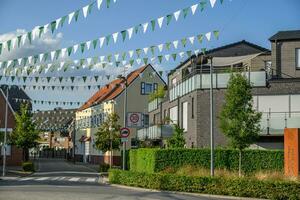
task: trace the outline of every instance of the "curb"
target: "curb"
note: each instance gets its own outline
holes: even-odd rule
[[[116,184],[110,184],[107,182],[105,183],[110,185],[110,186],[119,188],[124,189],[129,189],[138,191],[157,192],[162,192],[174,194],[186,195],[198,197],[217,198],[221,199],[238,200],[266,200],[264,199],[253,198],[247,197],[238,197],[234,196],[216,195],[207,194],[195,193],[183,192],[173,191],[169,191],[161,190],[151,189],[136,187],[127,186]]]

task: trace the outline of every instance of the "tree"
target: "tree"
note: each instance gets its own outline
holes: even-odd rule
[[[228,85],[228,88],[225,95],[225,103],[223,106],[220,116],[220,128],[222,131],[229,139],[232,147],[239,150],[239,176],[241,176],[242,155],[242,151],[246,148],[255,142],[261,129],[260,128],[261,113],[254,110],[253,105],[253,100],[251,92],[251,85],[246,77],[239,73],[235,73],[231,75]]]
[[[117,149],[119,149],[120,143],[121,145],[120,136],[120,129],[121,127],[118,122],[119,118],[119,116],[115,113],[111,113],[113,114],[110,114],[104,123],[99,127],[98,131],[95,136],[96,136],[96,139],[95,144],[96,148],[100,150],[105,153],[111,149],[111,141],[112,143],[112,150]]]
[[[18,148],[22,148],[23,150],[23,159],[25,162],[29,160],[29,149],[32,148],[36,147],[38,144],[39,134],[35,127],[35,125],[32,121],[32,114],[28,107],[28,104],[21,104],[20,109],[20,111],[16,113],[15,117],[16,123],[16,125],[11,136],[12,144],[16,145]]]
[[[167,141],[168,147],[173,148],[182,148],[184,147],[186,142],[185,143],[185,139],[183,135],[184,129],[182,128],[180,128],[180,126],[176,124],[174,124],[174,131],[172,137],[170,137]]]

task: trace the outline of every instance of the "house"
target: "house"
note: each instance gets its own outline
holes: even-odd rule
[[[168,93],[166,97],[162,99],[157,99],[149,103],[149,111],[150,127],[138,130],[138,138],[141,140],[150,140],[152,141],[163,140],[169,137],[172,130],[164,119],[170,118],[172,123],[176,123],[185,129],[185,136],[187,147],[210,147],[210,65],[213,65],[214,111],[214,138],[216,146],[224,146],[228,144],[226,137],[220,131],[218,117],[224,103],[224,96],[230,75],[228,71],[233,69],[241,72],[248,77],[253,86],[252,90],[253,94],[254,107],[263,114],[261,122],[262,129],[259,140],[254,146],[258,148],[266,148],[283,149],[283,129],[286,127],[300,127],[300,123],[298,119],[300,108],[300,78],[297,69],[299,65],[300,31],[286,31],[279,32],[270,38],[272,45],[272,51],[246,41],[242,41],[227,45],[207,51],[205,55],[202,53],[192,56],[173,70],[168,76]]]
[[[15,86],[10,86],[7,91],[7,86],[5,85],[0,85],[0,130],[1,132],[5,132],[5,117],[6,103],[8,103],[8,111],[7,126],[8,136],[11,134],[16,124],[15,119],[15,113],[20,111],[21,102],[20,101],[16,101],[16,99],[19,99],[30,100],[30,99],[24,91]],[[23,153],[22,149],[20,149],[13,145],[8,145],[6,151],[6,164],[9,165],[13,166],[17,166],[21,165],[23,158]],[[3,162],[3,147],[1,147],[1,155],[0,159],[1,165]],[[8,93],[8,101],[6,97],[6,92],[9,92]],[[29,107],[31,110],[31,105]]]
[[[97,164],[105,162],[109,164],[109,151],[105,154],[95,148],[95,135],[99,127],[105,120],[108,115],[112,113],[117,113],[120,118],[119,123],[122,127],[124,124],[124,109],[125,87],[125,83],[127,86],[127,113],[138,113],[142,118],[144,113],[146,113],[148,104],[149,94],[155,91],[160,86],[164,86],[165,83],[161,77],[150,64],[149,64],[133,71],[125,77],[114,80],[101,88],[81,107],[76,111],[76,127],[75,152],[76,160]],[[136,128],[130,128],[131,131],[128,142],[126,142],[126,149],[130,148],[135,145],[136,137]],[[113,152],[113,162],[116,164],[120,163],[120,152]]]

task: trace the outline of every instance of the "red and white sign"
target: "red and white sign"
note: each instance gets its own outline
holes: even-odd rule
[[[136,112],[131,112],[127,113],[127,126],[133,128],[143,127],[142,126],[142,113]]]
[[[128,128],[124,127],[120,129],[120,134],[122,138],[127,138],[129,136],[130,132],[130,130]]]

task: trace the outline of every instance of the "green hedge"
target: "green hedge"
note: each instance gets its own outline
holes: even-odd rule
[[[28,161],[29,162],[23,162],[22,165],[23,171],[28,172],[34,172],[35,171],[34,164],[32,162]]]
[[[281,200],[289,199],[292,200],[300,200],[300,183],[293,182],[271,181],[263,181],[246,178],[235,178],[229,179],[217,177],[200,177],[180,176],[171,174],[151,173],[129,171],[115,170],[109,170],[109,181],[113,184],[119,184],[153,189],[175,191],[190,192],[219,195],[224,195],[244,197],[263,198]]]
[[[147,172],[151,173],[155,172],[159,172],[169,167],[176,169],[183,166],[188,165],[193,165],[206,168],[210,167],[210,149],[136,149],[130,151],[130,170],[141,172]],[[275,150],[244,150],[242,157],[242,170],[246,173],[262,170],[274,170],[281,171],[283,167],[284,156],[283,151]],[[215,149],[215,167],[224,169],[233,170],[238,170],[238,160],[239,154],[237,150],[227,149]]]

